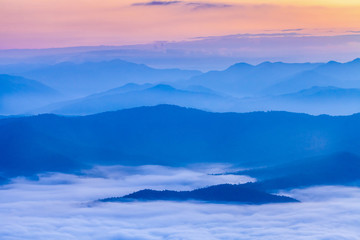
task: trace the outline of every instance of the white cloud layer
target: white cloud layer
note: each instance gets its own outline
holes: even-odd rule
[[[134,167],[99,167],[89,171],[81,177],[72,175],[58,174],[41,175],[37,182],[19,178],[14,180],[12,184],[2,187],[0,191],[0,239],[5,240],[25,239],[54,240],[89,239],[93,240],[116,239],[247,239],[265,240],[282,239],[300,240],[304,239],[343,240],[358,239],[360,222],[360,189],[356,188],[329,186],[290,191],[285,193],[302,201],[301,203],[260,205],[262,206],[194,203],[188,202],[137,202],[86,204],[93,200],[111,196],[120,196],[144,188],[185,190],[214,184],[246,182],[253,179],[243,176],[215,176],[206,174],[220,171],[221,166],[215,169],[209,168],[187,169],[152,166]]]

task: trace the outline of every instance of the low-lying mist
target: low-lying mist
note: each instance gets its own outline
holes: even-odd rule
[[[135,239],[256,239],[264,240],[277,239],[325,239],[329,240],[357,239],[360,211],[360,189],[347,187],[333,186],[317,187],[281,193],[300,199],[303,203],[256,205],[242,205],[155,201],[151,202],[93,203],[96,199],[112,196],[120,196],[143,188],[185,190],[221,183],[242,183],[255,180],[245,176],[223,175],[208,175],[231,170],[228,166],[216,165],[217,166],[186,168],[172,168],[157,166],[123,167],[124,166],[96,167],[78,176],[56,173],[43,174],[34,179],[16,178],[9,184],[1,187],[0,212],[0,237],[5,240],[24,239]]]

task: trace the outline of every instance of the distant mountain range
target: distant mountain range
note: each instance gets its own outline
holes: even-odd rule
[[[86,95],[108,90],[129,83],[154,83],[152,84],[178,82],[180,86],[199,85],[221,92],[230,93],[236,96],[251,96],[255,94],[276,95],[299,91],[316,86],[324,87],[331,86],[342,88],[360,88],[360,58],[347,63],[330,62],[326,63],[298,63],[266,62],[256,65],[241,63],[236,64],[223,71],[211,71],[204,73],[192,70],[168,69],[155,69],[142,64],[138,64],[116,59],[109,61],[76,63],[64,62],[52,65],[40,64],[24,64],[0,65],[0,73],[18,75],[37,80],[54,88],[65,94],[77,92]]]
[[[169,85],[162,84],[156,85],[145,84],[141,85],[133,84],[128,84],[122,87],[113,89],[102,93],[91,95],[85,98],[53,104],[44,108],[36,110],[38,112],[48,112],[66,115],[80,115],[93,114],[108,111],[113,111],[126,108],[130,108],[144,106],[153,106],[161,104],[173,104],[175,105],[222,112],[232,110],[236,105],[237,99],[228,96],[224,96],[208,89],[202,87],[190,86],[186,89],[192,89],[188,90],[177,89]]]
[[[360,112],[358,92],[360,88],[360,59],[346,63],[329,62],[325,63],[299,63],[293,64],[278,62],[266,62],[256,65],[241,63],[236,64],[223,71],[211,71],[203,74],[198,71],[190,71],[175,69],[154,69],[145,65],[132,63],[120,60],[97,62],[74,63],[64,62],[53,65],[39,64],[23,64],[4,66],[0,66],[0,71],[6,73],[15,73],[25,77],[30,77],[50,86],[63,93],[63,101],[40,109],[36,101],[28,101],[26,111],[19,107],[16,112],[4,111],[0,114],[28,113],[54,113],[76,115],[90,114],[141,106],[151,106],[159,104],[172,104],[188,107],[192,107],[209,111],[221,112],[279,111],[286,111],[313,114],[347,115]],[[9,104],[3,101],[3,109],[12,108]],[[39,105],[48,105],[55,101],[46,101]]]
[[[32,95],[41,94],[46,95],[55,94],[56,92],[52,89],[37,81],[28,79],[21,77],[17,76],[13,76],[4,74],[0,74],[0,96],[3,97],[9,95],[17,95],[15,94],[24,95]]]
[[[129,83],[152,83],[171,82],[186,79],[201,74],[199,71],[174,69],[154,69],[142,64],[137,64],[120,60],[112,60],[110,61],[76,63],[68,62],[64,62],[52,65],[34,65],[32,69],[28,64],[23,67],[15,68],[11,65],[7,67],[3,66],[0,70],[5,73],[10,73],[19,75],[37,80],[59,91],[65,95],[76,96],[84,96],[98,92],[105,91]]]
[[[59,98],[59,93],[53,89],[41,83],[34,80],[23,78],[23,77],[0,74],[0,114],[14,114],[21,113],[34,107],[48,104],[48,99],[53,99],[53,101]]]
[[[273,63],[269,62],[265,62],[256,66],[243,63],[236,64],[223,71],[211,71],[182,82],[183,85],[190,84],[202,85],[203,86],[237,96],[272,95],[284,94],[299,91],[316,86],[324,87],[331,86],[342,88],[360,88],[360,59],[356,59],[347,63],[327,62],[329,63],[299,63],[295,64],[278,62]]]
[[[360,96],[360,89],[348,89],[333,87],[332,86],[322,87],[314,86],[314,87],[307,89],[302,90],[298,92],[287,94],[281,95],[278,97],[287,99],[288,100],[290,99],[302,101],[309,101],[313,103],[319,101],[329,101],[329,100],[334,102],[343,100],[344,99],[350,99],[359,100]]]
[[[312,114],[349,115],[360,112],[360,89],[345,89],[334,87],[314,87],[296,92],[287,94],[271,96],[259,97],[238,98],[223,94],[201,86],[189,86],[184,89],[175,88],[169,85],[161,84],[157,85],[145,84],[141,85],[135,84],[127,84],[122,87],[116,88],[102,93],[94,94],[84,98],[52,104],[48,106],[30,111],[33,113],[53,113],[65,115],[83,115],[99,113],[106,111],[114,111],[122,109],[144,106],[153,106],[161,104],[170,104],[216,112],[242,112],[265,111],[286,111]]]
[[[251,188],[244,185],[237,185],[224,184],[188,191],[171,191],[167,190],[161,191],[157,191],[148,189],[139,191],[122,197],[116,197],[99,200],[102,202],[119,202],[129,200],[133,200],[152,201],[156,200],[179,201],[202,201],[214,203],[260,204],[275,203],[298,202],[298,201],[290,197],[274,195]]]
[[[317,115],[321,114],[340,115],[349,115],[360,112],[360,89],[351,88],[351,89],[332,87],[331,86],[323,87],[316,86],[314,87],[296,92],[286,94],[262,97],[244,98],[239,101],[241,104],[241,108],[234,109],[234,111],[244,112],[259,111],[266,111],[270,110],[295,112],[312,114]]]
[[[340,63],[332,61],[326,64],[322,64],[315,68],[307,71],[304,71],[295,75],[291,76],[263,91],[269,94],[281,94],[298,91],[316,86],[324,87],[331,86],[342,88],[360,88],[360,58],[347,63]]]
[[[348,152],[360,155],[360,120],[360,114],[345,117],[315,116],[282,112],[224,113],[213,113],[167,105],[161,105],[154,107],[143,107],[80,117],[63,117],[49,114],[29,117],[5,118],[0,120],[0,164],[2,172],[6,175],[25,175],[45,171],[58,171],[71,172],[78,169],[96,164],[128,164],[132,165],[157,164],[172,166],[184,166],[195,163],[230,163],[243,167],[253,167],[274,165],[308,157],[343,152]]]
[[[300,64],[291,64],[278,62],[276,63],[265,62],[256,66],[244,63],[239,63],[234,65],[223,71],[211,71],[198,76],[195,76],[188,80],[181,83],[182,84],[192,84],[201,85],[213,89],[237,96],[251,96],[260,92],[264,89],[280,82],[287,78],[305,71],[313,69],[321,65],[322,64],[312,64],[308,63]]]

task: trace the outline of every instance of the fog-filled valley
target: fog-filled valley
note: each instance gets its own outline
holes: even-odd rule
[[[357,239],[360,211],[358,202],[360,198],[359,188],[352,187],[328,186],[284,191],[280,193],[298,199],[302,203],[293,203],[253,205],[206,203],[192,201],[184,202],[160,201],[99,203],[95,201],[103,198],[124,195],[137,190],[149,188],[156,189],[189,190],[206,186],[210,184],[241,183],[253,180],[246,177],[234,175],[213,175],[214,172],[235,171],[227,166],[200,166],[190,169],[153,166],[131,167],[115,166],[113,167],[97,167],[84,172],[80,176],[65,174],[44,174],[35,179],[15,178],[10,185],[1,186],[0,217],[1,226],[0,233],[3,239],[111,239],[198,239],[204,237],[208,239],[253,239],[268,240],[276,238],[288,238],[296,240],[313,239]]]
[[[31,55],[39,51],[14,50],[7,52],[0,62],[0,205],[1,239],[249,239],[271,240],[276,239],[357,239],[360,211],[358,203],[360,195],[360,61],[312,63],[263,62],[259,64],[233,63],[222,70],[203,70],[176,68],[160,68],[111,57],[108,52],[92,52],[86,47],[40,51],[43,55]]]

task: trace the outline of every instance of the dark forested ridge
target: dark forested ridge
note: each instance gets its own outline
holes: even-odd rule
[[[258,178],[259,182],[247,184],[251,187],[262,190],[271,191],[281,189],[289,189],[306,187],[318,185],[359,185],[360,181],[360,157],[350,153],[343,152],[329,155],[300,159],[296,161],[291,161],[284,164],[262,168],[247,170],[238,172],[237,174],[244,175],[248,175]]]
[[[241,166],[261,166],[282,163],[308,157],[341,152],[360,154],[360,114],[344,117],[318,116],[281,112],[227,113],[214,113],[168,105],[160,105],[155,107],[142,107],[81,117],[66,117],[48,114],[28,117],[8,118],[0,119],[0,159],[1,171],[6,175],[30,174],[42,171],[71,171],[94,164],[129,164],[133,165],[152,164],[160,164],[174,166],[184,166],[190,164],[204,162],[222,162],[231,163]]]
[[[280,196],[267,193],[252,189],[243,185],[239,185],[223,184],[194,190],[190,191],[173,191],[167,190],[159,191],[147,189],[143,190],[121,197],[116,197],[99,200],[105,202],[115,202],[127,200],[147,200],[151,201],[156,200],[166,200],[179,201],[194,200],[210,202],[229,203],[229,202],[238,203],[255,204],[276,203],[295,202],[299,202],[292,198],[284,196]]]

